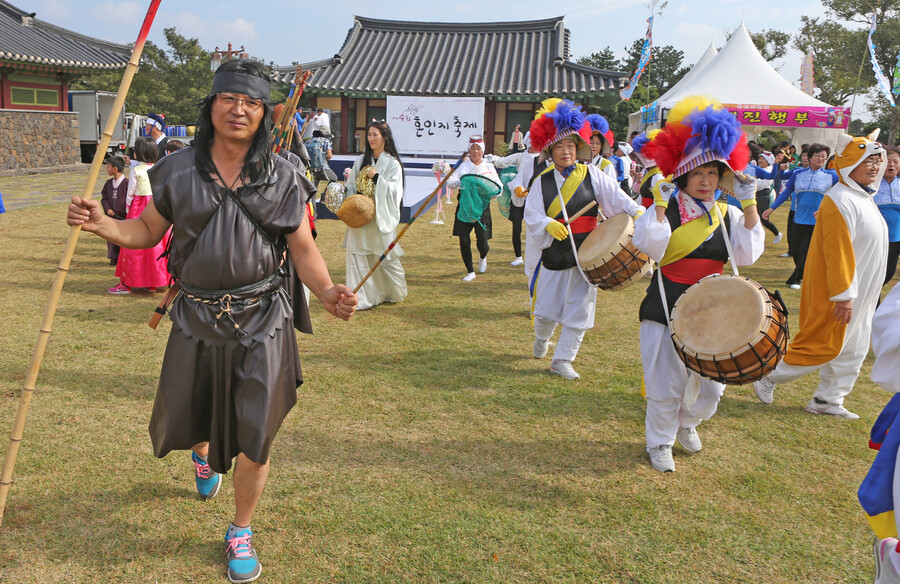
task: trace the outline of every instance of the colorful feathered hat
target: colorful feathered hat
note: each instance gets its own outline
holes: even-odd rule
[[[661,131],[658,129],[654,129],[641,133],[632,140],[632,145],[634,153],[644,168],[651,168],[657,164],[648,156],[644,153],[644,147],[655,138],[655,136]]]
[[[550,156],[550,148],[556,143],[565,138],[574,139],[577,145],[576,157],[581,160],[589,160],[591,156],[589,142],[592,135],[591,128],[582,109],[571,101],[557,98],[552,98],[543,101],[531,125],[530,136],[533,149],[539,151],[541,161],[547,160]]]
[[[836,151],[834,159],[834,169],[839,175],[841,182],[854,189],[864,192],[860,185],[850,178],[850,173],[870,156],[880,155],[882,163],[879,173],[874,183],[876,189],[880,184],[886,167],[887,155],[883,146],[876,141],[881,129],[876,129],[866,137],[852,137],[846,134],[842,134],[838,137]]]
[[[611,148],[614,141],[614,136],[612,131],[606,118],[599,114],[588,114],[586,117],[588,123],[590,124],[592,136],[598,134],[603,137],[600,155],[605,157],[611,155]]]
[[[655,161],[663,175],[676,178],[712,161],[721,161],[730,171],[719,179],[719,189],[729,194],[734,194],[734,173],[742,171],[749,162],[750,154],[745,133],[736,117],[713,98],[702,96],[690,96],[680,101],[671,109],[665,126],[652,140],[643,146],[642,155]]]

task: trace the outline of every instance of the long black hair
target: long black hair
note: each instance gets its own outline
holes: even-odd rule
[[[374,127],[380,132],[383,137],[385,142],[384,151],[396,159],[401,167],[401,174],[403,183],[405,186],[405,172],[394,142],[393,136],[389,126],[386,122],[373,120],[366,126],[365,143],[365,148],[361,168],[372,164],[374,156],[370,145],[368,141],[367,136],[369,129]]]
[[[244,162],[242,174],[249,179],[249,186],[259,187],[267,183],[273,162],[272,155],[273,107],[268,96],[263,102],[264,114]],[[218,174],[210,153],[215,131],[211,118],[211,110],[217,94],[210,94],[199,102],[199,118],[194,140],[192,144],[195,150],[195,163],[203,180],[213,181]],[[248,60],[230,60],[222,63],[218,71],[240,73],[257,77],[270,81],[270,76],[266,67],[254,61]]]

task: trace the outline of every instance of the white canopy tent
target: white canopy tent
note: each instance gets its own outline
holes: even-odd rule
[[[629,117],[629,132],[662,126],[670,108],[686,96],[701,94],[714,97],[737,115],[748,135],[755,136],[768,129],[784,130],[795,144],[818,142],[834,147],[839,134],[846,131],[849,115],[848,108],[834,107],[805,93],[793,85],[768,64],[756,48],[746,28],[742,23],[717,55],[711,45],[687,75],[656,101],[643,107]]]

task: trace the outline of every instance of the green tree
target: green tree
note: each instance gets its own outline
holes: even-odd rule
[[[641,78],[641,83],[650,86],[655,86],[663,93],[680,80],[691,69],[682,65],[684,53],[670,45],[653,46],[650,60]],[[634,74],[641,55],[644,39],[640,38],[635,40],[630,47],[626,47],[627,56],[620,67],[630,75]]]
[[[624,140],[628,139],[629,116],[643,106],[656,100],[683,77],[692,67],[683,65],[684,53],[670,45],[653,47],[651,58],[634,92],[629,100],[621,100],[612,108],[589,108],[590,110],[605,115],[617,139]],[[633,75],[639,61],[644,38],[635,40],[630,47],[626,47],[627,57],[620,62],[618,69],[627,73]],[[600,53],[595,53],[591,57],[612,54],[608,48]]]
[[[202,48],[197,39],[189,39],[179,34],[174,27],[164,29],[168,50],[161,49],[149,41],[145,45],[140,66],[134,78],[126,100],[126,110],[142,114],[153,112],[164,114],[168,122],[175,124],[194,124],[197,118],[197,103],[208,93],[213,75],[209,66],[210,53]],[[74,88],[116,91],[121,80],[121,71],[96,73],[72,79],[69,85]]]
[[[829,38],[824,41],[831,53],[850,61],[844,68],[853,70],[855,76],[850,94],[867,93],[870,97],[870,113],[877,119],[883,130],[881,140],[897,143],[900,129],[900,111],[888,103],[881,89],[877,87],[865,45],[865,39],[868,31],[864,29],[851,30],[833,21],[867,24],[872,14],[876,17],[877,29],[873,36],[876,58],[891,85],[894,81],[894,69],[897,55],[900,50],[900,0],[880,0],[873,4],[866,0],[822,0],[831,27],[841,27],[842,33],[835,39]],[[831,83],[826,71],[821,72],[822,58],[816,53],[817,84]],[[845,43],[850,37],[859,38],[851,45]],[[815,35],[826,27],[811,32]],[[846,84],[846,80],[838,79]]]
[[[762,56],[768,62],[779,59],[785,56],[792,36],[788,33],[772,29],[765,29],[756,33],[751,33],[751,38]]]
[[[605,70],[614,71],[619,71],[622,67],[620,60],[615,57],[614,53],[608,45],[602,51],[593,53],[590,55],[578,58],[576,62],[579,64]]]
[[[816,87],[819,91],[816,97],[830,104],[841,105],[859,91],[860,67],[863,66],[862,76],[867,79],[874,79],[871,68],[866,57],[866,32],[862,30],[852,30],[832,20],[802,16],[800,29],[793,42],[794,46],[803,53],[813,52],[815,56],[814,66]],[[866,88],[870,87],[872,83],[867,83]]]

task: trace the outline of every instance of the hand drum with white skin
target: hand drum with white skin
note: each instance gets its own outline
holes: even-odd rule
[[[617,291],[626,288],[641,278],[651,267],[649,257],[637,249],[632,243],[634,228],[634,221],[628,214],[617,214],[608,218],[591,231],[580,247],[578,253],[578,262],[590,282],[602,290]]]
[[[769,293],[764,287],[747,277],[724,274],[713,274],[702,279],[687,290],[676,302],[671,315],[670,329],[676,351],[688,369],[721,383],[732,385],[741,385],[758,381],[772,371],[784,355],[789,339],[787,311],[780,297]]]

